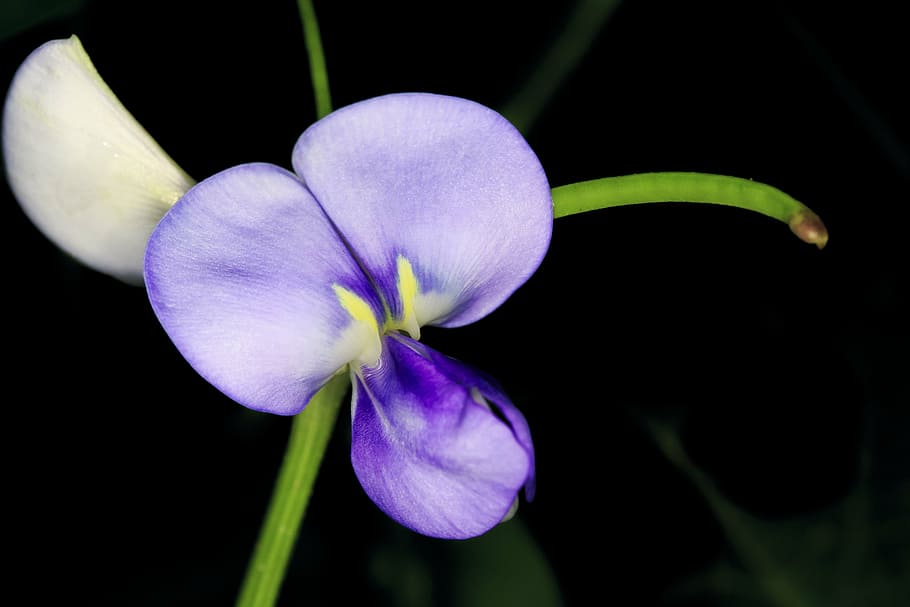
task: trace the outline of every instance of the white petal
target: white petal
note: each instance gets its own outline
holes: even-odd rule
[[[141,284],[144,252],[150,233],[164,213],[194,184],[191,178],[177,166],[123,106],[97,72],[76,35],[68,39],[48,42],[33,52],[18,69],[8,92],[3,115],[2,140],[8,182],[26,214],[52,241],[86,265],[127,282]]]

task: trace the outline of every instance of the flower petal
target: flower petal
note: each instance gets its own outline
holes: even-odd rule
[[[517,441],[525,450],[530,458],[529,473],[524,486],[526,497],[530,502],[534,497],[536,486],[536,470],[534,450],[529,426],[525,417],[511,401],[496,381],[484,373],[427,347],[421,346],[424,354],[436,366],[437,370],[451,381],[461,385],[473,387],[493,411],[509,425]]]
[[[532,454],[507,424],[500,420],[478,395],[476,388],[486,380],[472,381],[472,372],[450,359],[441,366],[435,363],[442,357],[415,341],[393,333],[384,338],[383,356],[375,368],[360,368],[354,379],[352,437],[352,461],[355,472],[368,495],[387,514],[405,526],[427,535],[446,538],[467,538],[483,534],[508,515],[520,489],[533,474]]]
[[[231,168],[205,180],[189,191],[160,222],[149,242],[146,259],[146,284],[153,309],[173,342],[188,361],[206,379],[230,397],[253,409],[282,414],[296,414],[328,379],[350,361],[379,348],[376,316],[383,310],[372,288],[314,199],[295,175],[275,165],[251,164]]]
[[[193,183],[126,110],[98,74],[76,36],[63,40],[54,40],[39,47],[21,65],[12,81],[4,107],[2,138],[7,177],[14,194],[31,221],[56,244],[88,266],[131,283],[141,284],[143,256],[147,239],[158,220]]]
[[[394,318],[406,317],[412,304],[419,325],[461,326],[482,317],[497,307],[536,270],[549,244],[553,220],[550,188],[538,159],[517,130],[497,113],[472,101],[448,96],[415,93],[389,95],[363,101],[336,111],[308,128],[297,142],[293,156],[294,167],[356,252],[388,301]],[[413,304],[402,300],[402,258],[411,268],[419,291]]]

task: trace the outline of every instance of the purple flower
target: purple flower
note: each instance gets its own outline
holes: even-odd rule
[[[372,99],[340,109],[311,126],[299,139],[292,154],[295,174],[270,164],[247,164],[228,169],[197,184],[165,215],[151,236],[145,256],[145,279],[151,303],[166,332],[194,369],[228,396],[251,409],[292,416],[334,375],[349,371],[352,383],[352,464],[366,493],[391,517],[421,534],[447,538],[468,538],[485,532],[509,515],[522,486],[529,500],[534,492],[534,451],[527,422],[499,387],[483,374],[418,342],[422,325],[457,327],[481,319],[501,304],[535,272],[549,245],[553,216],[549,185],[538,159],[515,128],[493,110],[463,99],[429,94],[397,94]]]

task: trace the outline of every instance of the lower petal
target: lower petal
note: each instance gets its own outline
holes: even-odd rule
[[[529,426],[523,414],[512,402],[495,380],[487,375],[437,351],[421,346],[423,352],[449,380],[462,385],[473,387],[498,416],[506,421],[511,428],[515,438],[527,452],[530,458],[529,474],[524,485],[526,499],[533,500],[536,487],[536,469],[533,445]]]
[[[508,515],[520,489],[533,477],[533,453],[526,425],[521,417],[522,430],[516,432],[510,422],[511,411],[502,421],[483,398],[488,381],[454,360],[447,358],[406,337],[395,335],[384,338],[382,358],[374,368],[361,367],[354,382],[352,460],[356,475],[369,496],[387,514],[405,526],[426,535],[454,539],[477,536],[489,530]]]

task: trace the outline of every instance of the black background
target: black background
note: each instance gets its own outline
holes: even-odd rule
[[[732,502],[761,518],[785,519],[834,505],[855,486],[862,446],[871,426],[910,431],[907,421],[907,265],[904,259],[910,159],[906,81],[908,40],[896,7],[818,8],[807,3],[625,0],[527,135],[554,186],[594,178],[650,171],[690,170],[747,177],[776,186],[811,206],[827,223],[832,239],[823,252],[797,240],[782,223],[736,209],[678,204],[615,209],[557,220],[549,253],[538,273],[501,308],[475,325],[451,331],[427,329],[423,341],[497,376],[529,419],[538,451],[538,498],[518,513],[546,555],[567,604],[660,605],[666,590],[726,552],[726,540],[699,493],[655,448],[635,418],[676,413],[688,451]],[[6,187],[2,190],[6,397],[4,495],[13,577],[36,603],[64,595],[67,603],[101,605],[232,604],[282,455],[290,420],[247,412],[204,382],[178,355],[156,322],[142,289],[127,286],[68,260],[28,222]],[[266,161],[289,167],[292,145],[315,115],[305,51],[294,1],[161,1],[151,5],[99,0],[74,16],[29,29],[0,43],[0,78],[5,86],[26,54],[46,40],[77,33],[107,83],[164,148],[197,180],[241,162]],[[388,92],[426,91],[463,96],[500,109],[534,69],[568,14],[572,3],[467,2],[317,3],[335,107]],[[395,604],[368,572],[373,549],[394,537],[431,559],[435,543],[403,533],[370,502],[356,483],[348,458],[347,411],[343,411],[316,488],[281,604]],[[882,466],[907,479],[908,453],[899,451]]]

